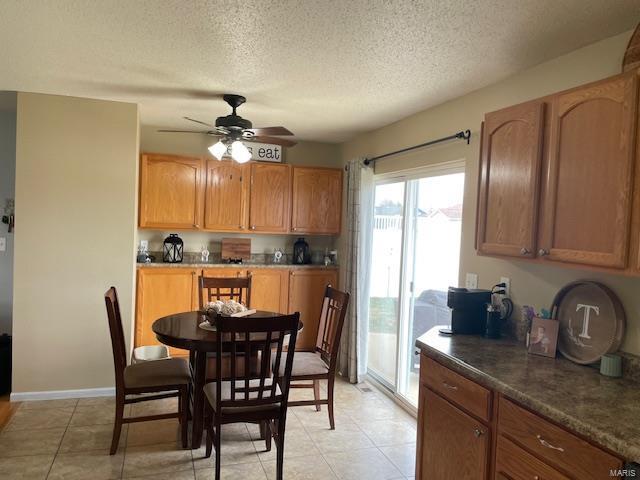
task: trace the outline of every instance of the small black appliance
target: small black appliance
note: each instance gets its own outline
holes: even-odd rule
[[[293,264],[307,264],[311,263],[311,257],[308,243],[301,236],[294,244],[293,251]]]
[[[181,263],[183,260],[183,248],[184,250],[183,240],[176,234],[171,234],[163,241],[163,261],[166,263]]]
[[[487,311],[487,304],[491,304],[491,291],[489,290],[449,287],[447,298],[447,306],[452,309],[451,314],[451,327],[450,331],[445,331],[441,330],[441,333],[458,334],[484,334],[486,329]]]

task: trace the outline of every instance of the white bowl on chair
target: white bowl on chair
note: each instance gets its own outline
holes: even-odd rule
[[[163,345],[151,345],[149,346],[142,346],[134,348],[132,355],[132,364],[140,363],[150,361],[163,360],[171,358],[167,346]]]

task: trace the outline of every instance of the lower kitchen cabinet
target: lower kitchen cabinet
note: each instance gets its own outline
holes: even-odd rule
[[[422,423],[419,427],[421,436],[420,449],[417,453],[418,470],[416,478],[420,478],[424,480],[486,480],[489,468],[490,434],[489,429],[429,389],[425,386],[421,386],[420,394],[424,412],[421,418]]]
[[[152,325],[154,321],[163,316],[194,310],[198,307],[197,295],[198,291],[197,279],[199,271],[195,269],[185,268],[150,268],[137,270],[137,289],[135,335],[134,346],[154,345],[159,344],[152,330]],[[171,355],[186,355],[189,353],[181,349],[170,348]]]
[[[250,308],[267,311],[282,313],[286,313],[288,308],[289,270],[277,268],[258,268],[249,270],[249,274],[251,277],[251,297]]]
[[[623,469],[623,460],[611,453],[512,401],[503,395],[489,389],[451,370],[432,358],[421,354],[416,463],[416,480],[546,480],[595,480],[609,477],[609,471]]]
[[[324,292],[327,285],[337,286],[338,278],[337,270],[321,268],[281,268],[237,266],[238,268],[227,267],[221,268],[156,267],[138,268],[137,275],[136,317],[135,328],[135,346],[159,344],[152,330],[152,323],[160,317],[172,314],[195,310],[199,308],[199,278],[202,274],[207,277],[244,277],[250,274],[252,281],[250,308],[283,313],[300,312],[304,327],[298,337],[297,350],[311,350],[315,345]],[[171,348],[172,355],[187,355],[186,351]]]
[[[299,332],[296,344],[296,350],[310,350],[315,348],[325,289],[328,284],[337,287],[338,281],[338,274],[337,270],[317,269],[292,269],[289,275],[289,288],[288,309],[289,313],[300,312],[300,319],[303,323],[303,329]]]

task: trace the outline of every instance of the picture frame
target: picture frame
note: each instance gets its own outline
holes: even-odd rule
[[[528,342],[528,353],[538,355],[549,357],[555,357],[557,348],[559,327],[559,322],[555,319],[549,319],[538,317],[533,317]]]

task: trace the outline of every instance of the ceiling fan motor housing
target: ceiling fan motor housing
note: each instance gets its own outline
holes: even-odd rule
[[[237,130],[252,129],[252,123],[248,120],[241,117],[237,115],[230,115],[224,116],[216,118],[215,127],[222,127],[226,128],[230,130]]]

